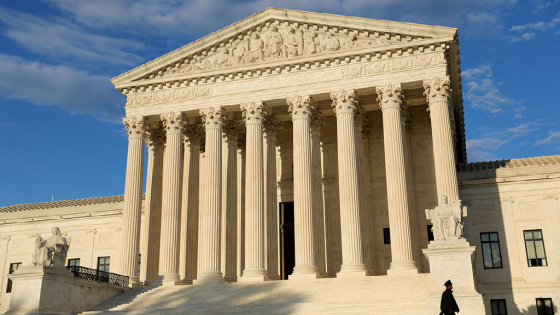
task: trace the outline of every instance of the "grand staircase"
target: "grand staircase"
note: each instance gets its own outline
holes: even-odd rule
[[[378,276],[355,279],[334,278],[311,280],[297,280],[218,284],[201,284],[186,286],[174,286],[170,287],[156,286],[129,290],[82,314],[164,314],[168,315],[175,314],[357,314],[426,315],[426,300],[430,286],[430,273],[411,276]]]

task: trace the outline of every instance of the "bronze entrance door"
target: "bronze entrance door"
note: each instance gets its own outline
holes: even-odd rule
[[[280,212],[280,255],[281,265],[280,267],[282,280],[287,280],[289,275],[291,275],[295,266],[295,247],[294,224],[294,202],[285,202],[280,204],[279,210]]]

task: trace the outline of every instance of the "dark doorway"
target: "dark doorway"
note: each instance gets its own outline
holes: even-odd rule
[[[294,225],[294,202],[285,202],[280,204],[279,210],[280,212],[280,241],[281,263],[281,280],[287,280],[289,275],[291,275],[295,266],[295,248]]]

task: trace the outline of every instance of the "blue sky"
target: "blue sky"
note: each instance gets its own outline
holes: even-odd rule
[[[71,199],[123,194],[128,142],[121,121],[124,111],[125,97],[113,89],[109,79],[270,6],[398,21],[457,27],[460,33],[468,159],[474,161],[553,155],[560,153],[560,102],[557,96],[560,68],[560,0],[472,0],[468,1],[368,0],[255,0],[230,1],[222,0],[166,1],[86,0],[53,0],[37,1],[3,0],[0,4],[0,129],[3,141],[0,157],[0,206],[43,201]]]

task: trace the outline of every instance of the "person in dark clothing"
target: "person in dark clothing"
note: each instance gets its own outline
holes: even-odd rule
[[[446,288],[442,295],[441,303],[440,308],[441,310],[440,315],[453,315],[457,312],[459,312],[459,308],[453,296],[452,291],[452,284],[450,280],[447,280],[444,285]]]

